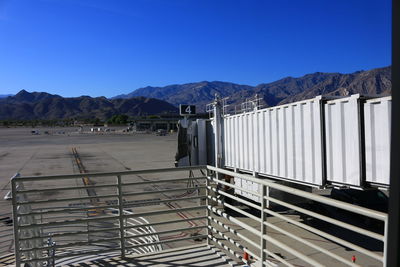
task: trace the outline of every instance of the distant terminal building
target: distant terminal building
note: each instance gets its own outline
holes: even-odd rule
[[[170,114],[172,115],[161,115],[157,117],[137,118],[132,119],[131,122],[131,126],[137,130],[139,131],[142,130],[146,130],[155,131],[159,129],[161,129],[165,130],[169,132],[170,130],[177,131],[178,127],[178,121],[183,117],[175,114]],[[208,118],[208,114],[206,113],[200,113],[202,114],[197,114],[191,117],[194,119],[201,118]]]
[[[155,131],[158,129],[163,129],[167,131],[173,130],[175,131],[177,130],[177,126],[178,120],[181,118],[142,118],[144,119],[137,118],[132,121],[131,125],[138,130],[146,130]]]

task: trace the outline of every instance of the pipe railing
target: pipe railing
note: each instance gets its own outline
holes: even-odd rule
[[[341,265],[352,266],[359,266],[357,262],[295,233],[301,231],[349,249],[385,266],[387,231],[387,214],[336,200],[244,174],[210,166],[198,166],[186,168],[175,168],[107,173],[84,174],[91,179],[113,177],[114,184],[108,178],[106,184],[92,183],[87,188],[78,183],[64,182],[82,179],[82,174],[72,175],[33,177],[17,177],[12,180],[12,195],[14,226],[16,266],[26,262],[34,266],[42,266],[46,262],[59,262],[63,259],[74,256],[117,252],[123,257],[130,253],[145,253],[159,251],[173,242],[181,245],[190,240],[202,239],[207,241],[207,245],[220,247],[236,260],[250,264],[257,262],[262,266],[273,266],[277,263],[287,266],[295,266],[299,264],[315,266],[324,266],[328,264],[314,255],[322,255]],[[270,190],[275,190],[313,203],[317,203],[364,217],[383,222],[382,233],[308,209],[302,206],[269,194]],[[319,227],[310,225],[304,221],[302,216],[307,216],[372,240],[383,246],[382,250],[374,251]],[[258,184],[260,188],[259,192],[246,189],[222,179],[223,175],[240,178]],[[206,170],[207,176],[176,178],[174,172]],[[260,202],[255,202],[237,195],[226,189],[235,189],[258,196]],[[166,174],[170,177],[161,179],[145,179],[139,175]],[[196,187],[192,186],[182,187],[186,181],[204,181]],[[90,188],[97,191],[89,196],[76,195]],[[285,213],[270,207],[275,205],[292,212]],[[140,203],[150,205],[150,209],[136,208]],[[49,238],[56,242],[50,248],[45,241]],[[64,188],[56,185],[57,179],[67,184]],[[36,187],[31,185],[45,182],[47,187]],[[189,223],[187,227],[179,226],[178,223]],[[145,198],[159,195],[163,198]],[[161,186],[173,183],[178,186]],[[129,197],[134,198],[133,202],[127,201]],[[137,175],[135,180],[127,177]],[[72,202],[79,205],[65,205]],[[193,216],[194,212],[204,213]],[[196,232],[188,236],[187,232]],[[292,246],[295,242],[301,246]],[[184,202],[186,206],[177,205]],[[160,209],[164,205],[168,209]]]
[[[317,260],[298,249],[293,248],[293,242],[297,242],[303,246],[325,255],[342,265],[351,266],[360,266],[350,257],[346,258],[325,248],[295,234],[299,231],[311,233],[347,248],[378,262],[384,267],[386,262],[387,224],[388,215],[384,213],[329,198],[272,182],[264,179],[259,179],[249,175],[209,166],[208,170],[215,173],[207,178],[212,182],[230,188],[241,190],[259,197],[261,203],[256,203],[228,193],[224,190],[209,186],[208,190],[224,196],[226,200],[221,200],[208,194],[208,198],[218,204],[220,208],[209,206],[209,210],[220,215],[212,218],[213,225],[207,226],[226,241],[224,245],[231,243],[249,255],[262,266],[274,266],[273,262],[278,262],[286,266],[296,266],[299,262],[312,266],[327,266],[326,262]],[[383,223],[381,229],[382,234],[324,215],[270,196],[266,193],[272,189],[283,192],[310,202],[330,206],[333,210],[340,209],[356,215],[377,220]],[[267,207],[267,201],[295,212],[343,229],[357,235],[374,239],[384,248],[379,253],[364,247],[307,224],[301,221],[299,216],[295,218],[283,214]],[[240,178],[258,184],[260,192],[249,190],[217,178],[222,175]],[[291,231],[287,230],[282,224],[271,223],[273,216],[297,228]],[[241,205],[245,205],[254,211],[258,211],[257,215],[241,210],[236,205],[228,204],[233,200]],[[267,232],[271,229],[286,237],[285,241],[273,237]],[[223,210],[228,209],[248,220],[241,219],[237,216],[233,216]],[[231,255],[245,261],[243,256],[236,251]],[[286,257],[296,259],[291,262],[280,255],[285,253]],[[235,236],[245,242],[238,243],[234,242]],[[241,232],[234,230],[232,224],[241,228]],[[225,233],[216,228],[225,229]],[[272,249],[280,251],[279,253],[273,252]],[[230,248],[227,252],[233,252]],[[260,240],[257,243],[257,236]],[[252,234],[254,238],[249,238]]]
[[[82,174],[34,177],[16,177],[11,180],[13,210],[15,251],[16,267],[26,263],[32,266],[45,266],[49,263],[58,262],[79,255],[96,255],[113,252],[119,252],[122,257],[132,253],[140,254],[161,251],[164,245],[174,242],[183,242],[190,240],[208,237],[200,232],[206,229],[206,225],[198,223],[206,219],[205,212],[207,206],[197,202],[206,197],[192,194],[205,189],[201,184],[197,187],[189,188],[185,187],[188,181],[206,181],[206,176],[190,177],[181,173],[187,171],[206,170],[205,165],[187,168],[170,168],[150,170],[85,174],[84,178],[93,181],[87,186],[81,186]],[[141,176],[146,175],[168,175],[173,178],[146,179]],[[185,215],[192,211],[202,211],[204,215],[193,217]],[[177,205],[178,202],[191,203],[196,202],[196,205]],[[190,227],[178,227],[180,222],[188,223]],[[173,219],[169,221],[161,217],[174,218],[180,216],[180,220]],[[143,192],[150,185],[153,189],[148,192]],[[142,205],[149,208],[142,208],[136,212],[136,208]],[[159,194],[163,198],[148,198]],[[192,236],[188,232],[201,233]],[[157,232],[155,227],[162,227]],[[175,188],[167,188],[172,184]],[[165,229],[169,227],[174,227],[174,229]],[[50,247],[48,240],[52,240]],[[65,187],[59,185],[64,183]]]

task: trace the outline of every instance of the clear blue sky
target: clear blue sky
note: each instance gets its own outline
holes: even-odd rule
[[[23,89],[30,91],[44,91],[65,96],[113,96],[145,86],[162,86],[179,83],[217,80],[252,85],[276,80],[288,76],[298,77],[314,71],[347,73],[391,65],[391,0],[301,0],[209,0],[0,0],[0,94],[14,94]]]

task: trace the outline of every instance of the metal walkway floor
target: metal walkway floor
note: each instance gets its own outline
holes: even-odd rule
[[[144,266],[161,267],[179,267],[183,266],[188,267],[198,267],[202,266],[213,267],[225,267],[240,266],[225,256],[225,254],[216,248],[205,245],[186,247],[183,248],[167,250],[160,252],[150,254],[134,256],[135,257],[129,256],[123,259],[119,256],[115,257],[105,258],[90,260],[85,262],[61,265],[65,267],[72,267],[107,266],[121,266],[140,267]]]

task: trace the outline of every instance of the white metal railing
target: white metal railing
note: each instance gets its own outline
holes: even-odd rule
[[[215,173],[209,177],[210,181],[217,183],[230,188],[240,189],[248,193],[257,195],[262,201],[258,203],[237,197],[223,190],[209,186],[208,189],[226,197],[225,202],[208,194],[209,199],[225,207],[250,220],[253,224],[246,223],[245,220],[230,215],[221,208],[209,206],[210,210],[220,215],[220,217],[209,217],[209,221],[214,222],[207,227],[227,242],[225,244],[214,238],[212,239],[224,246],[235,257],[244,258],[231,249],[227,244],[231,243],[247,253],[264,266],[273,266],[273,261],[278,262],[286,266],[295,266],[295,264],[285,259],[282,254],[290,255],[298,260],[292,262],[300,262],[312,266],[327,266],[330,258],[338,264],[349,266],[360,266],[349,257],[345,258],[339,253],[335,253],[296,234],[300,231],[311,233],[349,249],[367,257],[367,262],[375,260],[379,264],[385,266],[386,261],[387,227],[388,215],[384,213],[325,197],[261,179],[248,175],[208,166],[208,170]],[[270,196],[266,193],[271,189],[286,193],[299,198],[324,205],[358,215],[365,218],[369,218],[383,222],[381,228],[374,231],[310,210]],[[381,244],[382,252],[373,251],[358,244],[319,229],[324,227],[313,227],[301,221],[299,216],[295,217],[284,215],[267,206],[267,201],[296,212],[347,230],[357,235],[372,239]],[[222,175],[236,177],[259,184],[262,188],[260,193],[242,188],[238,186],[217,178]],[[257,216],[228,203],[227,198],[258,211]],[[323,261],[317,260],[303,252],[307,247],[318,253],[328,256]],[[286,237],[284,241],[268,234],[267,229],[275,231]],[[283,222],[289,223],[293,229],[288,231],[284,224],[273,223],[273,218],[277,218]],[[245,231],[237,232],[232,225],[227,225],[222,218],[228,219],[230,223],[241,227]],[[301,250],[293,248],[293,242],[297,242],[303,246]],[[243,242],[234,241],[239,237]],[[278,249],[279,253],[273,252]],[[222,229],[228,232],[223,233]]]
[[[165,244],[175,242],[179,244],[195,239],[207,239],[207,244],[219,247],[231,254],[233,259],[251,264],[258,262],[259,266],[294,266],[298,265],[315,266],[339,265],[360,266],[362,262],[353,262],[351,258],[304,237],[301,233],[316,236],[341,247],[351,249],[355,255],[365,257],[364,261],[385,265],[387,232],[387,214],[314,194],[248,175],[210,166],[160,169],[106,173],[84,174],[92,179],[103,177],[116,177],[113,184],[107,178],[105,184],[93,183],[89,186],[58,186],[53,181],[71,181],[71,179],[81,179],[82,175],[47,176],[39,177],[21,177],[12,179],[16,266],[27,263],[43,266],[50,262],[74,256],[93,255],[110,252],[118,252],[123,258],[129,253],[147,253],[161,250]],[[369,229],[345,220],[342,220],[269,194],[272,189],[314,203],[356,214],[363,218],[369,218],[383,222],[380,229]],[[358,242],[347,239],[321,227],[306,223],[305,216],[309,217],[369,239],[381,245],[383,249],[371,249]],[[240,178],[260,185],[262,191],[257,193],[230,183],[224,176]],[[206,169],[208,174],[195,177],[177,177],[169,174],[177,172]],[[128,211],[128,208],[136,207],[138,203],[149,205],[161,204],[168,209]],[[228,189],[237,189],[259,196],[260,203],[234,195],[233,191]],[[78,196],[66,193],[89,189],[99,189],[98,194],[89,196]],[[171,175],[162,179],[144,179],[141,175],[167,174]],[[64,207],[62,202],[89,202],[89,203]],[[193,188],[187,186],[191,180],[204,181]],[[191,205],[182,207],[174,204],[177,200]],[[50,238],[56,243],[49,248],[45,241]],[[158,199],[147,199],[155,194],[159,194],[165,197]],[[48,188],[32,186],[35,182],[43,185],[44,181]],[[140,202],[128,202],[129,198],[141,198]],[[27,230],[36,231],[35,235],[25,236]],[[164,219],[172,214],[178,214],[178,218]],[[177,226],[183,222],[189,222],[189,227]],[[285,208],[287,213],[276,210],[277,206]],[[197,210],[200,215],[184,215]],[[30,222],[23,222],[25,217],[35,219]],[[188,236],[187,231],[196,231],[197,234]],[[161,227],[167,225],[173,226],[172,230]],[[184,192],[172,197],[169,193]],[[30,205],[30,210],[20,208]],[[195,206],[190,203],[200,200]],[[133,175],[137,175],[135,179],[128,178]],[[25,182],[25,188],[18,187]],[[56,192],[57,198],[50,197]],[[47,251],[55,251],[52,255]],[[49,197],[44,199],[43,194]],[[137,177],[142,179],[139,183]]]
[[[151,170],[88,174],[69,175],[33,177],[18,177],[11,180],[12,190],[16,266],[27,263],[33,266],[47,266],[72,257],[88,255],[97,255],[112,252],[119,252],[123,258],[129,253],[140,254],[161,251],[164,244],[200,238],[207,238],[205,234],[187,236],[186,231],[203,231],[207,226],[193,223],[187,228],[178,228],[156,231],[154,227],[161,226],[174,226],[180,222],[190,222],[205,220],[205,216],[188,217],[177,220],[167,220],[160,217],[176,213],[183,214],[188,211],[202,210],[204,214],[207,206],[203,205],[186,206],[181,208],[175,203],[179,201],[187,201],[192,202],[205,197],[198,194],[194,195],[195,190],[206,189],[200,185],[195,188],[187,188],[187,181],[200,180],[206,181],[206,176],[190,177],[182,176],[182,171],[206,169],[202,166],[186,168],[172,168]],[[142,175],[167,174],[177,174],[179,178],[152,180],[143,178]],[[133,212],[129,210],[142,205],[149,205],[152,209],[139,212]],[[159,194],[163,195],[164,199],[145,199],[150,195]],[[92,179],[85,187],[78,181],[82,179]],[[167,209],[154,209],[154,205],[166,204]],[[153,186],[151,192],[144,192],[146,186]],[[165,183],[175,185],[173,188],[164,188]],[[168,239],[160,239],[164,235],[169,235]],[[180,191],[180,195],[169,195]],[[170,233],[182,233],[174,236]],[[157,216],[157,220],[149,220]]]

